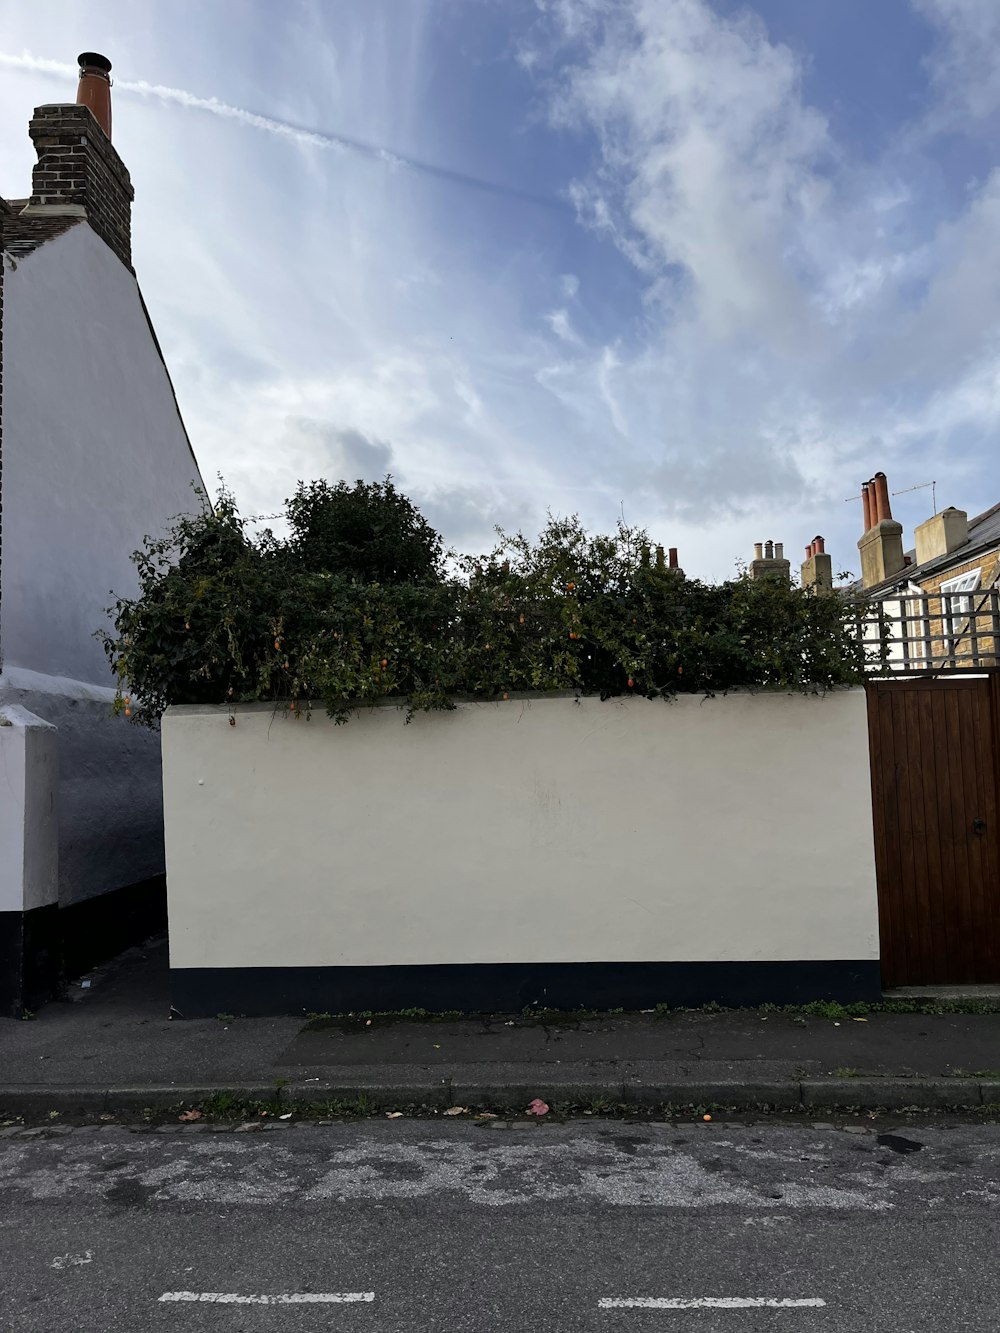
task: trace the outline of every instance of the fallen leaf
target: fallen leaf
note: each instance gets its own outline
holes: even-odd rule
[[[434,1049],[441,1049],[441,1048],[440,1044],[436,1044],[436,1043],[432,1045]]]
[[[401,1118],[404,1113],[400,1111],[391,1111],[386,1113],[386,1118],[392,1119]]]
[[[191,1122],[200,1120],[203,1116],[202,1110],[192,1109],[181,1113],[177,1119],[181,1122]]]
[[[467,1113],[468,1108],[461,1106],[454,1106],[444,1111],[444,1114],[448,1116],[455,1116]]]
[[[488,1111],[477,1113],[477,1119],[493,1119],[498,1118],[497,1114]]]
[[[852,1020],[860,1023],[864,1023],[868,1022],[868,1019],[864,1017],[856,1017]]]
[[[545,1102],[538,1098],[534,1098],[527,1108],[528,1114],[540,1117],[549,1113],[550,1107]]]
[[[279,1115],[279,1119],[284,1120],[288,1120],[292,1118],[292,1112]]]

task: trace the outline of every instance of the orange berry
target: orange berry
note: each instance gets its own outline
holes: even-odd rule
[[[126,717],[130,717],[132,715],[132,711],[131,707],[125,707],[124,712]]]
[[[504,701],[509,699],[509,697],[508,693],[504,692],[502,697]]]
[[[387,667],[388,663],[386,658],[382,658],[380,664],[383,669]]]
[[[578,636],[576,632],[571,631],[569,634],[569,638],[572,640],[577,640]]]
[[[683,674],[683,669],[680,665],[678,668],[678,674]]]
[[[519,623],[524,624],[525,622],[525,618],[523,612],[519,617]]]
[[[708,1122],[712,1120],[712,1116],[709,1114],[704,1114],[702,1117],[704,1121]]]
[[[275,639],[274,646],[275,650],[280,650],[281,643],[279,639]]]
[[[571,591],[575,590],[575,583],[571,581],[566,584],[567,589]]]
[[[634,680],[630,675],[627,682],[629,688],[632,688],[634,685]]]

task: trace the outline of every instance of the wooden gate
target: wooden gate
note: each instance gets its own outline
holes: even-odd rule
[[[883,986],[1000,982],[1000,864],[998,860],[1000,675],[979,676],[954,671],[951,675],[871,682],[867,687]]]

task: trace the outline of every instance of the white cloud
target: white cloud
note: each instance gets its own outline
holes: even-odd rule
[[[1000,7],[992,0],[911,0],[915,9],[940,30],[941,39],[927,63],[938,97],[933,118],[940,125],[966,115],[983,119],[1000,107],[1000,62],[996,59],[1000,45]]]
[[[972,191],[957,217],[937,222],[921,213],[919,133],[886,141],[876,165],[853,160],[833,137],[825,118],[805,100],[800,57],[774,41],[749,9],[725,17],[704,0],[632,0],[588,10],[586,39],[573,25],[551,110],[558,125],[595,134],[599,150],[591,169],[576,179],[571,193],[584,223],[613,241],[642,275],[651,304],[641,340],[596,373],[583,357],[548,374],[567,402],[578,403],[589,379],[630,449],[626,475],[639,493],[689,525],[698,517],[721,536],[724,518],[753,515],[793,548],[821,523],[842,538],[849,562],[858,517],[840,502],[879,466],[904,480],[937,454],[937,471],[963,484],[970,468],[945,461],[956,432],[979,446],[997,417],[995,348],[1000,342],[1000,292],[983,277],[1000,263],[1000,195],[992,177]],[[990,0],[962,30],[970,47],[985,39],[1000,11]],[[984,463],[999,489],[1000,470],[991,452]],[[946,0],[927,0],[927,7],[958,10]]]
[[[573,327],[568,312],[564,307],[546,313],[545,319],[557,337],[563,341],[575,346],[582,346],[582,340]]]
[[[920,154],[934,107],[918,107],[911,134],[876,145],[861,163],[804,95],[801,57],[774,41],[750,8],[727,17],[704,0],[537,0],[538,25],[511,37],[559,125],[560,148],[574,164],[577,216],[548,250],[525,213],[520,243],[484,261],[493,207],[455,221],[437,191],[465,188],[430,164],[448,164],[427,72],[440,16],[435,2],[382,0],[337,9],[304,0],[261,66],[257,30],[232,0],[200,9],[189,32],[165,6],[123,31],[117,2],[53,0],[8,14],[1,96],[0,186],[8,197],[26,193],[33,155],[23,130],[32,104],[73,95],[73,67],[17,54],[108,47],[116,66],[115,140],[136,182],[134,258],[206,476],[222,470],[250,512],[273,512],[300,478],[393,474],[441,526],[447,543],[488,544],[494,522],[534,526],[547,510],[579,510],[590,525],[611,526],[623,501],[629,521],[649,524],[692,572],[723,577],[759,538],[783,539],[790,551],[824,529],[838,564],[850,564],[859,515],[842,501],[879,466],[899,485],[936,478],[942,503],[975,503],[960,487],[974,483],[986,503],[1000,488],[991,442],[999,417],[1000,293],[988,276],[1000,266],[1000,178],[985,177],[942,218],[926,208]],[[964,82],[974,118],[1000,104],[992,89],[993,1],[918,0],[941,34],[931,73],[938,111]],[[577,249],[580,226],[604,240],[607,270],[628,258],[645,299],[637,309]],[[523,109],[500,105],[491,113],[517,119]]]

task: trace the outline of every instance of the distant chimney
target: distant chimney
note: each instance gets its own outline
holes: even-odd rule
[[[668,548],[668,567],[671,569],[679,569],[678,558],[678,548]]]
[[[109,61],[93,52],[80,56],[81,70],[77,104],[48,104],[36,108],[28,129],[38,157],[32,180],[32,196],[23,211],[28,216],[74,216],[83,217],[127,267],[131,267],[131,205],[134,193],[129,174],[109,139],[111,121]]]
[[[916,552],[916,563],[920,565],[927,561],[952,552],[968,543],[968,513],[950,506],[918,526],[914,532]]]
[[[833,592],[832,558],[825,551],[825,539],[818,535],[806,548],[806,559],[801,566],[800,575],[801,586],[805,589],[811,588],[818,596]]]
[[[78,56],[79,72],[79,79],[76,104],[88,106],[109,140],[111,140],[112,132],[110,81],[111,62],[105,56],[92,52],[85,52]]]
[[[862,486],[866,528],[858,544],[861,559],[863,587],[868,588],[881,583],[899,573],[905,566],[902,542],[902,525],[892,519],[887,478],[883,472],[877,472],[872,479]]]
[[[783,555],[783,544],[770,541],[763,543],[754,543],[755,554],[749,568],[749,575],[752,580],[769,579],[790,582],[790,563]]]

